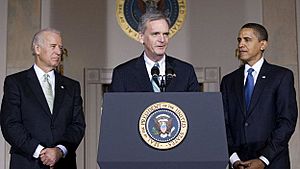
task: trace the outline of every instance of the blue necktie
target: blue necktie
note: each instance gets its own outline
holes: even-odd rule
[[[252,73],[254,70],[253,68],[249,68],[247,72],[248,72],[248,73],[245,85],[245,96],[246,110],[248,110],[250,103],[252,94],[254,87],[254,79]]]
[[[154,78],[152,77],[151,81],[153,88],[154,92],[160,92],[160,89],[158,85],[158,77]],[[159,68],[160,67],[158,63],[156,62],[153,67],[158,67]]]

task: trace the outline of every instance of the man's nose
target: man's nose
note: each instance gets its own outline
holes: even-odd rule
[[[57,46],[55,49],[55,52],[59,55],[61,55],[63,51],[62,50],[61,48]]]
[[[163,34],[160,34],[159,37],[159,41],[161,42],[165,42],[166,39],[165,38]]]
[[[238,47],[240,48],[244,46],[244,42],[243,41],[239,41],[241,42],[238,42]]]

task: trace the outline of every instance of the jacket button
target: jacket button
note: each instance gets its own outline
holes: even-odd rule
[[[244,126],[245,124],[245,127],[249,126],[249,123],[247,122],[245,122]]]

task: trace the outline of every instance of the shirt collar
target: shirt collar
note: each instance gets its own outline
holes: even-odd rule
[[[246,75],[249,68],[253,68],[256,74],[258,74],[259,73],[264,61],[264,57],[261,57],[260,60],[259,60],[251,67],[250,65],[246,64],[245,63],[245,67],[244,74]]]
[[[44,74],[46,74],[44,71],[35,64],[33,65],[35,66],[33,66],[39,80],[43,78]],[[50,77],[50,80],[53,81],[54,77],[55,79],[54,70],[51,70],[51,71],[47,73]]]
[[[153,66],[156,62],[153,61],[148,58],[145,52],[144,53],[144,59],[147,67],[150,66],[148,67],[153,67]],[[166,59],[165,55],[164,55],[161,60],[160,59],[157,63],[161,66],[160,67],[163,65],[165,65],[165,57]]]

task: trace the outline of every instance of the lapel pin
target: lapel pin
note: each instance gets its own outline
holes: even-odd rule
[[[63,88],[64,90],[64,86],[60,86],[62,90]]]
[[[262,76],[262,79],[265,79],[266,77],[267,76]]]

